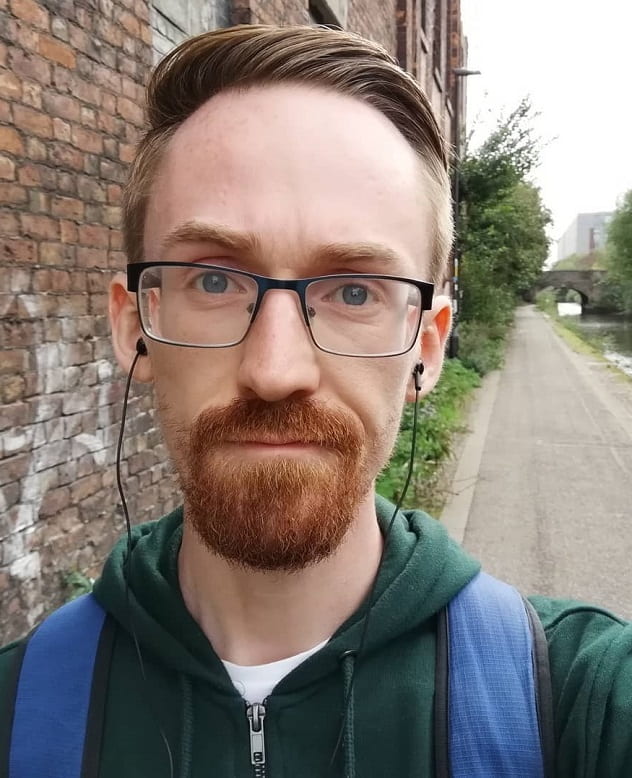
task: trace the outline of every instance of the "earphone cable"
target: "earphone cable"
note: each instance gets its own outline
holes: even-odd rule
[[[369,594],[366,614],[364,618],[362,631],[358,648],[355,652],[356,658],[360,657],[364,649],[370,620],[377,593],[377,586],[391,532],[397,515],[404,501],[413,474],[416,444],[418,417],[419,394],[421,387],[419,381],[419,374],[415,374],[415,401],[413,413],[413,422],[411,440],[411,452],[406,479],[400,496],[387,527],[377,572]],[[335,746],[330,761],[329,767],[332,768],[343,740],[345,728],[345,721],[352,696],[356,676],[355,667],[343,703],[343,710],[340,728]]]
[[[140,669],[144,690],[148,690],[148,682],[141,650],[135,628],[133,614],[130,599],[130,586],[132,546],[131,524],[121,478],[121,458],[129,394],[134,370],[138,360],[143,354],[137,347],[137,351],[132,362],[128,375],[125,389],[119,433],[116,452],[116,481],[126,524],[127,536],[127,554],[123,568],[125,583],[125,596],[131,633]],[[148,705],[156,722],[167,753],[169,764],[169,778],[174,778],[174,764],[172,752],[168,739],[151,700],[147,699]]]

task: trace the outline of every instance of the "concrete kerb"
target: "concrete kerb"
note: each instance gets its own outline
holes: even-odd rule
[[[468,431],[465,436],[449,491],[449,497],[439,518],[453,539],[459,543],[463,542],[475,489],[479,476],[480,463],[497,394],[501,371],[493,371],[484,378],[470,409],[466,424]]]

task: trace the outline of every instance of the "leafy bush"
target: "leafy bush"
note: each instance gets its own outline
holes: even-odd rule
[[[462,323],[459,329],[460,333],[460,359],[465,366],[476,371],[481,377],[502,366],[505,340],[507,329],[507,324],[503,322],[490,323],[474,321]]]
[[[433,488],[438,467],[450,454],[453,435],[461,427],[460,412],[464,398],[470,390],[479,385],[480,379],[476,372],[466,367],[458,360],[449,360],[445,365],[441,378],[432,393],[421,401],[419,406],[416,451],[411,482],[404,504],[409,507],[419,507],[434,502]],[[408,470],[412,442],[413,404],[408,404],[403,413],[399,435],[392,458],[378,480],[376,491],[396,503],[401,495]]]

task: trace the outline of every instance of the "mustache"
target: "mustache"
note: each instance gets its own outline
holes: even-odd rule
[[[308,399],[267,402],[257,398],[247,399],[240,398],[223,407],[206,409],[197,416],[190,429],[192,443],[204,443],[205,448],[224,443],[236,443],[257,440],[269,440],[287,442],[302,442],[345,451],[351,450],[362,443],[362,432],[359,422],[349,414],[342,411]]]

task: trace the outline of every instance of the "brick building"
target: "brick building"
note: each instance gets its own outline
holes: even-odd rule
[[[120,229],[122,185],[143,118],[143,87],[152,64],[174,44],[195,33],[233,23],[335,23],[381,42],[423,83],[450,137],[452,132],[451,69],[462,63],[459,0],[0,0],[0,644],[27,631],[35,621],[69,596],[65,582],[73,571],[95,576],[106,553],[123,529],[113,466],[125,379],[112,362],[106,313],[108,280],[124,266]],[[124,453],[123,477],[133,521],[148,520],[170,510],[178,501],[148,393],[134,389],[130,401]]]

